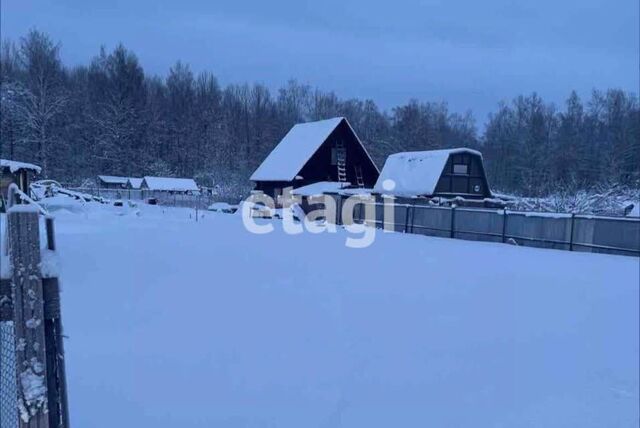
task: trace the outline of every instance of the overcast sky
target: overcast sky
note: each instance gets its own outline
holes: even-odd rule
[[[371,98],[385,110],[414,98],[426,101],[447,101],[453,111],[473,110],[480,128],[500,100],[510,99],[515,95],[536,91],[551,102],[562,103],[572,88],[587,98],[592,88],[621,88],[637,93],[639,81],[639,0],[486,0],[482,1],[412,0],[377,1],[369,0],[268,1],[214,0],[1,0],[1,33],[3,38],[20,39],[31,27],[44,31],[62,44],[62,58],[68,64],[87,64],[103,44],[111,50],[119,41],[137,54],[146,72],[164,75],[177,59],[190,64],[194,71],[211,70],[224,83],[262,82],[274,90],[291,78],[328,90],[333,90],[341,97]]]

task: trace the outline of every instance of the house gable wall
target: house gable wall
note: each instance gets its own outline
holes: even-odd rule
[[[490,190],[484,169],[481,156],[471,153],[455,153],[450,155],[444,168],[434,192],[434,196],[442,196],[446,197],[459,196],[470,198],[486,198],[491,196]],[[457,164],[467,165],[467,174],[456,174],[453,167]]]

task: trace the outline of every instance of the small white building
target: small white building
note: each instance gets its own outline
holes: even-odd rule
[[[119,176],[101,175],[97,175],[97,184],[99,188],[104,189],[125,189],[130,178],[130,177]]]

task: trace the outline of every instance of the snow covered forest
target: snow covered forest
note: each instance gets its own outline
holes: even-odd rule
[[[274,93],[262,84],[220,84],[212,72],[193,73],[186,63],[178,61],[165,76],[146,75],[134,52],[121,45],[110,51],[103,49],[85,65],[69,67],[60,59],[61,46],[44,33],[33,30],[18,41],[3,40],[1,55],[2,108],[1,137],[1,157],[34,162],[43,167],[43,176],[78,184],[85,178],[101,174],[135,176],[152,175],[193,177],[202,185],[222,184],[235,193],[249,188],[248,177],[294,123],[344,115],[354,127],[380,168],[387,156],[393,152],[465,146],[482,150],[493,189],[530,196],[543,196],[561,190],[581,190],[609,184],[637,188],[640,181],[640,110],[638,96],[618,89],[595,89],[589,99],[581,99],[567,87],[566,105],[555,106],[535,94],[515,96],[513,100],[496,105],[495,112],[487,118],[475,118],[472,112],[451,112],[445,103],[414,100],[385,112],[371,100],[342,99],[332,92],[325,92],[292,80]]]

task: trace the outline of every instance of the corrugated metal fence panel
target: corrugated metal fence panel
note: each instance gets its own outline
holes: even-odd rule
[[[410,205],[399,205],[394,206],[394,224],[395,222],[394,230],[397,232],[408,232],[410,228],[410,218],[408,217],[410,209]]]
[[[456,208],[455,217],[455,237],[468,240],[502,242],[502,236],[504,217],[503,212],[498,212],[495,210],[488,210],[466,209]]]
[[[509,211],[508,214],[506,230],[506,237],[512,239],[520,245],[544,248],[565,249],[569,250],[571,238],[571,215],[542,215],[526,213],[519,213]]]
[[[495,242],[514,242],[518,245],[566,250],[598,252],[615,254],[640,256],[640,219],[580,216],[558,213],[529,213],[487,209],[455,208],[452,216],[452,208],[429,205],[427,201],[404,198],[396,198],[393,210],[395,216],[393,220],[384,219],[384,207],[379,196],[376,203],[366,202],[368,208],[375,208],[375,221],[371,224],[382,229],[384,221],[392,225],[395,231],[442,237],[454,237],[462,239]],[[342,207],[348,196],[332,194],[333,198],[337,200],[337,221],[342,222]],[[363,222],[365,218],[365,204],[357,204],[354,208],[354,221]],[[454,230],[452,234],[452,219]]]
[[[620,218],[600,217],[576,216],[574,222],[574,249],[579,251],[602,252],[613,254],[630,255],[640,255],[640,220],[636,220]]]
[[[446,237],[450,237],[451,233],[451,209],[442,207],[432,207],[416,205],[413,210],[413,219],[411,227],[412,234],[413,233],[431,236]]]

